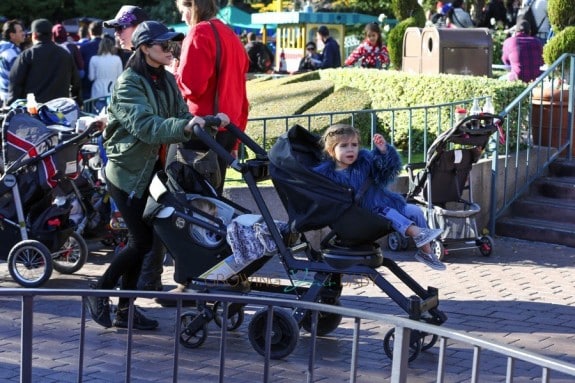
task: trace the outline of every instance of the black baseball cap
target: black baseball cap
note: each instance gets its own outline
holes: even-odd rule
[[[108,20],[103,23],[106,28],[114,28],[122,26],[124,27],[131,26],[135,26],[148,19],[146,12],[141,8],[137,6],[129,5],[125,5],[120,8],[114,19]]]
[[[162,23],[155,21],[144,21],[137,26],[132,35],[131,41],[134,50],[138,48],[140,45],[155,42],[160,42],[172,40],[173,41],[179,41],[183,40],[185,34],[171,31]]]

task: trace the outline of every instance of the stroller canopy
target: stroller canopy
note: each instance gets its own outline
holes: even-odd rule
[[[319,229],[330,226],[342,241],[361,242],[374,240],[386,234],[390,230],[389,222],[381,217],[355,205],[354,191],[336,183],[311,169],[322,160],[322,149],[320,137],[297,125],[281,136],[270,150],[269,155],[270,164],[269,168],[271,177],[279,196],[287,211],[291,227],[300,232]]]
[[[40,155],[50,149],[58,143],[58,133],[50,129],[40,120],[30,115],[23,108],[17,108],[9,112],[5,118],[2,127],[2,138],[4,166],[8,169],[8,165],[20,159],[35,157]],[[41,187],[54,188],[57,182],[53,179],[57,172],[57,167],[50,155],[40,163],[37,170]]]
[[[330,180],[312,170],[312,166],[318,165],[322,157],[322,150],[320,142],[320,137],[309,132],[297,124],[281,136],[269,151],[270,169],[270,174],[275,187],[287,211],[292,226],[299,231],[317,230],[330,225],[342,215],[353,203],[353,193],[345,187],[334,183]]]

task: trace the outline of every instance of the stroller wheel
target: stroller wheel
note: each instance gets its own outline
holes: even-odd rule
[[[244,311],[242,305],[232,303],[228,307],[228,313],[227,330],[231,331],[235,330],[240,327],[244,320]],[[221,328],[223,321],[223,305],[221,301],[216,301],[212,309],[215,322],[217,326]]]
[[[392,251],[400,251],[403,245],[403,238],[401,234],[397,232],[393,232],[388,234],[387,239],[388,248]],[[407,240],[406,238],[406,242],[407,244]]]
[[[492,253],[495,246],[494,241],[490,236],[484,236],[479,239],[476,242],[479,249],[479,250],[483,256],[490,256]]]
[[[337,329],[342,320],[342,316],[340,314],[336,314],[327,312],[322,312],[318,312],[317,332],[317,336],[323,336],[327,335]],[[302,320],[301,325],[304,330],[310,333],[312,332],[312,313],[308,310]],[[340,306],[339,300],[335,300],[333,303],[329,302],[321,302],[324,303],[328,303],[336,306]]]
[[[446,251],[444,246],[442,242],[438,240],[433,240],[430,244],[431,249],[434,255],[435,254],[439,260],[443,260],[445,256]]]
[[[433,347],[436,343],[439,337],[435,334],[429,334],[423,333],[422,336],[422,344],[421,351],[425,351]]]
[[[197,313],[188,312],[183,314],[180,319],[180,337],[179,341],[185,348],[198,348],[204,343],[207,338],[208,332],[208,323],[203,319],[201,314]]]
[[[87,260],[89,252],[88,247],[84,239],[76,232],[72,232],[64,244],[59,250],[58,252],[52,254],[53,268],[60,273],[65,274],[71,274],[81,269]]]
[[[271,335],[270,354],[270,359],[281,359],[291,354],[297,344],[299,337],[299,328],[297,322],[289,312],[283,309],[277,308],[273,312]],[[264,309],[257,312],[253,317],[249,324],[248,333],[249,341],[256,352],[263,356],[266,356],[266,332],[268,313],[268,309]]]
[[[417,331],[412,331],[410,337],[409,354],[408,361],[410,362],[414,361],[422,350],[422,341],[421,334]],[[394,338],[395,328],[387,332],[384,338],[383,344],[384,350],[389,359],[392,360],[393,358],[394,342]]]
[[[53,267],[52,260],[52,256],[48,248],[40,242],[35,240],[24,240],[16,244],[10,251],[7,259],[8,267],[10,274],[15,281],[22,286],[30,288],[39,287],[49,279],[52,273]]]

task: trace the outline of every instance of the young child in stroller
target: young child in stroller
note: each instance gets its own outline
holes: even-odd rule
[[[407,204],[402,196],[387,189],[387,185],[394,180],[401,170],[401,160],[395,148],[387,143],[381,134],[375,134],[373,138],[375,149],[371,151],[364,149],[360,149],[360,136],[358,130],[349,125],[341,124],[335,124],[327,129],[323,136],[324,150],[328,158],[315,167],[315,171],[342,185],[352,188],[356,194],[356,199],[358,204],[388,219],[392,224],[393,229],[405,235],[413,238],[418,250],[415,255],[415,259],[436,270],[445,270],[446,267],[431,250],[430,242],[439,236],[443,230],[437,229],[429,229],[423,213],[417,205]]]

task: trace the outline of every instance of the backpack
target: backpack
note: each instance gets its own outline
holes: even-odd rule
[[[539,25],[537,25],[536,20],[534,16],[533,11],[531,7],[535,0],[532,0],[526,5],[519,9],[517,16],[517,23],[521,22],[523,19],[529,23],[531,31],[530,35],[535,37],[538,33],[539,29],[541,25],[545,19],[545,17],[542,19]]]

